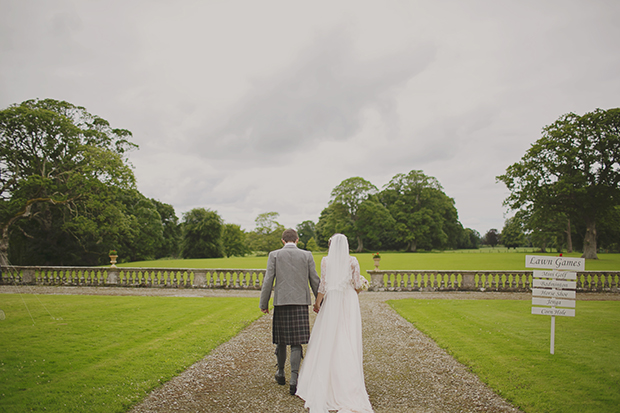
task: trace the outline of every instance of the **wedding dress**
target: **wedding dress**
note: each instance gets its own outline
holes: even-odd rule
[[[361,289],[364,280],[360,274],[359,263],[355,257],[350,257],[348,253],[348,243],[345,236],[338,234],[332,238],[328,255],[322,259],[321,266],[321,280],[319,292],[325,295],[314,324],[308,345],[305,358],[300,371],[296,394],[305,400],[305,407],[310,409],[310,413],[326,413],[331,410],[336,410],[341,413],[369,413],[373,412],[365,386],[363,367],[362,334],[361,317],[358,295],[355,289]]]

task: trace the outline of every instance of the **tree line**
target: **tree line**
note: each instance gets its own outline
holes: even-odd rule
[[[37,99],[15,104],[0,112],[0,265],[94,265],[107,263],[109,250],[116,250],[123,262],[167,257],[200,258],[244,255],[253,252],[266,253],[281,246],[280,236],[284,228],[278,221],[278,212],[267,212],[256,216],[254,231],[245,231],[238,225],[224,222],[216,211],[200,207],[184,213],[180,221],[172,206],[144,196],[138,191],[127,153],[136,148],[129,130],[112,128],[106,120],[87,112],[85,108],[52,99]],[[511,166],[497,179],[507,185],[511,193],[504,203],[516,211],[515,216],[507,220],[501,233],[492,228],[483,237],[475,230],[461,226],[453,199],[446,195],[438,180],[418,170],[397,174],[381,189],[361,177],[347,178],[332,190],[330,200],[315,223],[309,219],[297,225],[301,246],[309,250],[325,249],[332,233],[344,233],[355,251],[378,250],[415,251],[437,249],[478,248],[481,243],[506,246],[537,245],[542,249],[563,247],[596,251],[596,241],[609,248],[617,245],[620,226],[618,199],[619,165],[618,108],[580,116],[569,114],[544,129],[543,137],[533,145],[520,162]]]

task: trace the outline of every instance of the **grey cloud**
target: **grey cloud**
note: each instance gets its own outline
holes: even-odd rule
[[[386,117],[395,117],[395,103],[394,98],[397,88],[427,67],[434,57],[434,50],[429,47],[415,48],[390,55],[365,60],[356,55],[353,42],[340,30],[318,39],[311,47],[306,48],[286,70],[254,81],[252,91],[239,104],[232,108],[230,116],[222,125],[196,138],[198,146],[208,145],[211,153],[220,156],[248,154],[279,154],[291,152],[325,140],[346,140],[360,129],[362,120],[360,114],[365,107],[373,107]]]

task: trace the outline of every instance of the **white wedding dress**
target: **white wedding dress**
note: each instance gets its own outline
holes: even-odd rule
[[[348,256],[348,242],[347,244],[346,257],[348,261],[348,273],[346,277],[336,277],[329,271],[335,267],[329,264],[330,256],[323,258],[321,265],[321,283],[318,292],[326,294],[312,330],[305,357],[300,371],[296,394],[305,400],[305,407],[310,409],[310,413],[326,413],[332,409],[342,413],[369,413],[373,412],[365,386],[363,367],[362,335],[361,316],[358,295],[355,289],[361,289],[362,283],[357,258]]]

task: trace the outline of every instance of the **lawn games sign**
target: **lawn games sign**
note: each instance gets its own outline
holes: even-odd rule
[[[555,316],[562,316],[575,317],[576,282],[577,276],[576,271],[585,271],[585,259],[579,258],[544,256],[533,256],[527,255],[525,268],[536,268],[545,270],[533,270],[532,293],[532,314],[539,315],[551,315],[551,329],[550,352],[554,355],[555,329]]]

